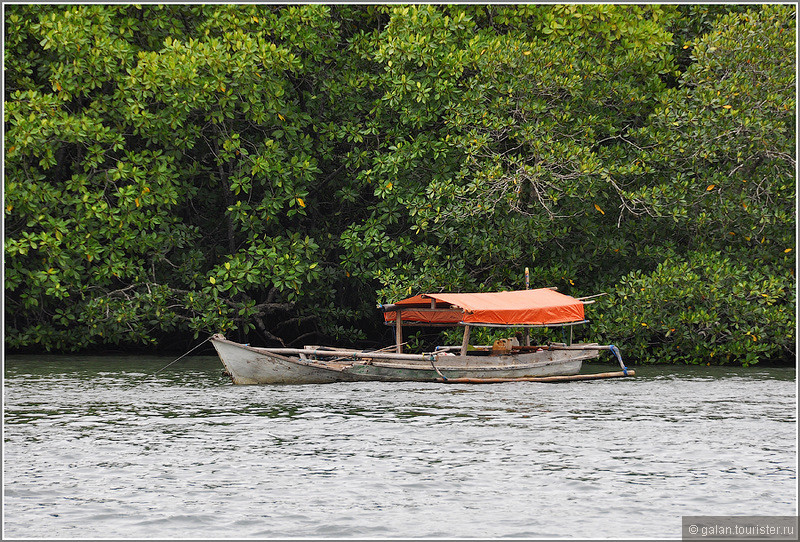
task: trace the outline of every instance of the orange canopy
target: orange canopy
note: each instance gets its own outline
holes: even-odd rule
[[[479,293],[449,293],[423,294],[399,301],[393,307],[401,310],[401,321],[438,324],[457,324],[542,325],[577,322],[584,321],[584,307],[582,301],[547,288],[542,289]],[[396,321],[397,311],[389,309],[384,315],[385,321]]]

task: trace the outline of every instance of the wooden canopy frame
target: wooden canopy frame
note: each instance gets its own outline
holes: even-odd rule
[[[471,326],[512,328],[559,327],[586,323],[583,306],[592,302],[559,293],[552,288],[498,292],[457,294],[447,293],[422,294],[382,307],[386,324],[395,326],[396,352],[402,353],[402,325],[425,326],[464,326],[464,333],[461,348],[461,356],[467,355]]]

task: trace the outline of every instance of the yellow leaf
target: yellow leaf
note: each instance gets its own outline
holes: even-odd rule
[[[729,105],[723,105],[725,106],[721,106],[725,109],[729,109],[733,106]]]
[[[13,152],[16,148],[16,145],[12,145],[9,149],[9,153]]]
[[[710,191],[714,189],[715,188],[715,184],[712,184],[707,187],[706,191]]]
[[[387,190],[391,190],[393,186],[393,183],[389,182],[388,184],[387,182],[386,188]]]
[[[595,209],[600,212],[600,213],[604,215],[604,211],[598,206],[600,205],[594,204]]]
[[[13,206],[14,205],[10,204],[6,207],[6,211],[9,212],[11,212],[12,208],[13,210]]]
[[[285,118],[279,113],[278,112],[278,117],[283,121],[285,121]]]
[[[149,193],[150,191],[149,187],[144,187],[143,192],[144,193]]]
[[[139,198],[136,198],[135,201],[136,207],[139,207],[140,206],[140,202]]]
[[[786,253],[788,253],[792,251],[792,248],[788,248],[783,251]]]
[[[687,44],[683,46],[683,49],[685,49],[689,48],[689,45]]]
[[[297,203],[302,207],[305,207],[305,204],[303,199],[298,197],[299,198],[296,198]]]
[[[211,284],[215,284],[216,282],[215,278],[210,276],[209,281]]]
[[[531,51],[524,51],[523,54],[527,56],[531,55]]]
[[[61,91],[62,89],[62,87],[59,82],[55,82],[55,86],[58,91]]]

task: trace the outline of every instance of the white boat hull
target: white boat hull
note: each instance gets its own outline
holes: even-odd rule
[[[567,349],[558,349],[502,355],[470,355],[464,356],[440,354],[412,355],[334,350],[298,349],[294,356],[280,352],[294,349],[275,349],[259,348],[230,341],[216,334],[211,340],[226,370],[234,384],[310,384],[352,381],[493,382],[511,380],[549,379],[578,375],[584,360],[595,358],[600,354],[595,345],[575,345]]]

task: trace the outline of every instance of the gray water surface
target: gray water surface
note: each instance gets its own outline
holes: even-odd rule
[[[682,515],[797,515],[797,404],[795,368],[636,367],[636,378],[552,384],[522,383],[475,385],[408,383],[351,383],[298,386],[232,386],[215,357],[187,358],[154,376],[171,358],[96,357],[7,357],[4,386],[4,536],[11,538],[192,538],[215,539],[268,538],[680,538]],[[611,366],[589,367],[588,373],[615,369]]]

